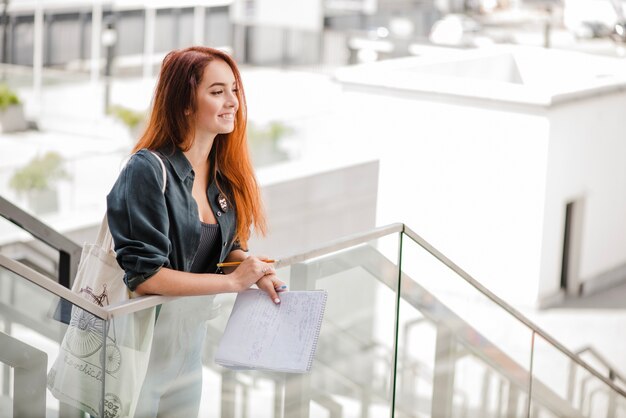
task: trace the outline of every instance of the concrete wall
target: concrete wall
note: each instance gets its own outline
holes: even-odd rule
[[[313,171],[297,169],[298,163],[293,163],[258,171],[269,225],[268,236],[264,239],[253,238],[250,242],[251,253],[278,257],[292,255],[318,247],[329,241],[374,228],[376,224],[376,205],[377,201],[379,161],[370,161],[354,165],[324,169],[317,168]],[[295,170],[302,172],[292,177]],[[291,170],[292,176],[288,174]]]
[[[550,139],[546,193],[545,219],[542,246],[541,284],[538,296],[553,294],[558,290],[561,268],[561,260],[565,219],[565,206],[567,202],[576,200],[580,202],[581,218],[575,227],[579,227],[579,241],[574,248],[578,254],[573,265],[572,279],[579,284],[592,285],[595,280],[617,280],[626,278],[626,273],[621,271],[626,263],[626,166],[626,144],[623,139],[624,110],[626,106],[626,94],[621,93],[601,96],[589,100],[573,102],[555,108],[550,114]]]
[[[383,88],[349,86],[342,105],[348,128],[343,137],[354,139],[349,148],[356,149],[363,143],[369,143],[381,160],[377,224],[404,222],[495,293],[509,301],[529,305],[536,303],[540,268],[549,125],[547,118],[527,107],[446,98],[416,93],[411,94]]]
[[[550,109],[532,106],[496,105],[487,101],[474,101],[416,93],[404,93],[371,87],[350,86],[343,107],[349,110],[351,136],[359,140],[381,144],[375,149],[381,159],[381,168],[377,223],[404,222],[498,295],[513,303],[532,306],[559,296],[566,203],[579,201],[571,253],[569,291],[577,294],[581,283],[586,291],[623,280],[626,276],[626,222],[623,215],[626,211],[626,146],[621,137],[626,98],[623,94],[603,95],[556,105]]]
[[[253,237],[249,244],[251,254],[271,256],[277,258],[295,254],[318,247],[329,241],[375,228],[379,162],[374,160],[353,164],[329,165],[323,168],[318,164],[296,162],[257,170],[266,207],[269,230],[266,238]],[[39,252],[44,255],[42,268],[55,276],[57,253],[44,245],[34,244],[38,252],[28,256],[32,238],[0,217],[0,251],[18,257],[26,257],[38,264]],[[94,241],[105,210],[104,206],[98,209],[73,216],[66,212],[63,217],[55,215],[44,217],[44,221],[79,244]],[[103,206],[105,189],[101,187],[99,200]],[[84,196],[86,200],[94,196]]]
[[[381,155],[381,189],[379,197],[379,223],[385,223],[389,216],[402,220],[495,293],[515,304],[544,305],[561,296],[561,271],[569,271],[566,290],[573,295],[599,284],[626,280],[626,223],[623,216],[626,205],[623,130],[626,99],[623,61],[541,49],[504,47],[496,48],[394,60],[336,71],[336,75],[350,94],[343,106],[352,118],[345,135],[378,142]],[[562,270],[566,203],[576,201],[573,213],[568,268]]]

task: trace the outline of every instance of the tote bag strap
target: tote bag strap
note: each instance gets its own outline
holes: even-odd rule
[[[112,236],[108,227],[108,219],[106,213],[105,214],[99,230],[96,242],[96,244],[102,248],[107,249],[113,249],[113,243]],[[167,175],[165,165],[160,156],[156,153],[152,151],[148,151],[153,154],[160,164],[162,169],[162,181],[163,185],[161,190],[164,195],[167,183]]]
[[[164,163],[161,158],[158,154],[152,151],[148,151],[156,157],[160,164],[162,169],[162,184],[163,182],[162,190],[163,195],[165,192],[167,182],[167,178],[166,169]]]

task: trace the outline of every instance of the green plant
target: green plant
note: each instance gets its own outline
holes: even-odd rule
[[[144,112],[137,111],[118,105],[109,107],[109,113],[121,121],[127,126],[132,129],[138,126],[140,122],[144,120],[145,116]]]
[[[15,92],[9,88],[9,86],[5,84],[0,84],[0,110],[4,111],[11,105],[20,104],[20,101]]]
[[[63,159],[57,152],[48,152],[44,155],[33,158],[29,163],[16,171],[10,179],[9,186],[20,193],[36,190],[42,191],[50,189],[52,184],[57,180],[70,177],[68,173],[63,169]]]
[[[247,131],[251,155],[255,166],[259,167],[287,160],[289,158],[288,154],[279,147],[280,140],[284,137],[292,134],[295,130],[281,122],[274,121],[262,127],[249,122]]]
[[[253,143],[258,142],[264,142],[268,141],[275,145],[283,137],[291,134],[295,131],[290,127],[281,122],[275,121],[271,121],[267,127],[261,128],[252,123],[249,123],[247,132],[249,140]]]

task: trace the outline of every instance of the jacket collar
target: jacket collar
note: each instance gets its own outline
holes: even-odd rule
[[[178,147],[172,146],[167,146],[159,149],[160,154],[169,161],[175,172],[181,181],[189,176],[192,171],[192,167],[191,164],[184,154]]]
[[[169,161],[180,180],[184,180],[193,170],[192,165],[182,151],[178,147],[172,146],[167,146],[158,150],[160,154],[164,157]],[[218,168],[217,174],[220,179],[223,177]]]

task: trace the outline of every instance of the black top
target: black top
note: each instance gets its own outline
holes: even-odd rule
[[[220,247],[221,236],[220,229],[218,224],[209,224],[201,222],[202,227],[200,241],[194,260],[191,267],[190,272],[195,273],[214,273],[217,269],[217,264],[219,261],[221,246]]]

